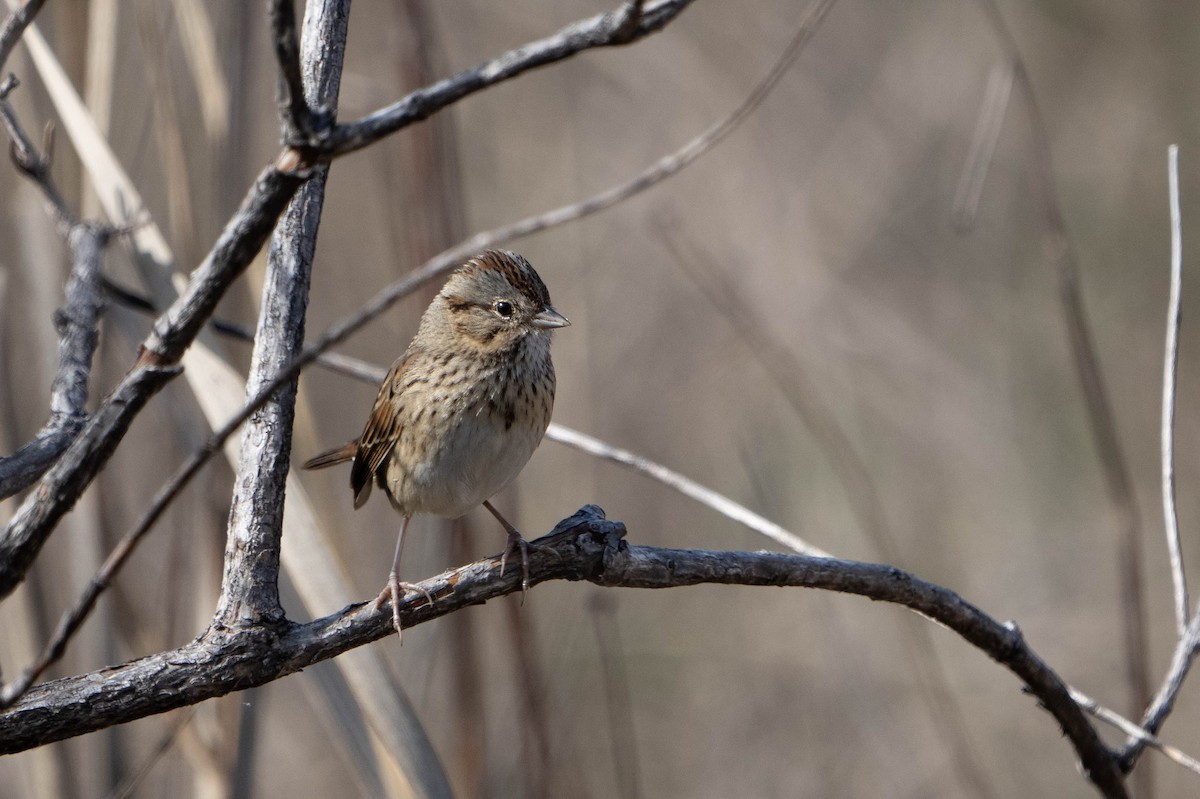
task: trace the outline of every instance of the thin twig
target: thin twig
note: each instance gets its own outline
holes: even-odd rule
[[[800,554],[813,557],[835,557],[829,553],[810,544],[781,526],[759,515],[719,493],[663,465],[628,450],[613,446],[599,439],[552,422],[546,432],[546,438],[600,458],[616,463],[653,479],[704,505],[762,535]]]
[[[1184,634],[1179,640],[1173,653],[1171,663],[1163,682],[1147,709],[1141,725],[1144,730],[1156,736],[1171,712],[1178,695],[1200,648],[1200,608],[1197,608]],[[1122,770],[1127,773],[1132,771],[1145,747],[1145,741],[1135,737],[1121,750],[1119,758]]]
[[[1163,378],[1161,437],[1162,494],[1165,530],[1174,590],[1177,633],[1181,638],[1186,632],[1190,604],[1178,525],[1174,463],[1174,426],[1178,355],[1178,342],[1181,320],[1181,288],[1182,248],[1178,166],[1178,146],[1173,144],[1168,147],[1168,170],[1171,243],[1170,281]]]
[[[1158,751],[1169,759],[1181,766],[1200,775],[1200,761],[1177,748],[1163,742],[1158,738],[1124,717],[1099,703],[1091,697],[1072,687],[1070,693],[1073,700],[1088,713],[1110,725],[1136,740],[1140,740],[1146,745]]]
[[[647,189],[691,164],[732,132],[759,107],[794,63],[837,0],[817,0],[809,6],[789,43],[766,75],[733,111],[674,152],[660,159],[636,177],[584,201],[538,216],[526,219],[500,231],[495,241],[473,240],[467,251],[483,249],[514,238],[526,236],[603,210]]]
[[[7,100],[0,100],[0,115],[11,140],[10,155],[12,162],[17,169],[40,188],[48,201],[56,223],[61,230],[68,229],[79,222],[68,209],[65,200],[52,179],[49,151],[46,155],[40,154],[21,127],[12,109]],[[53,142],[53,124],[48,124],[44,131],[43,137],[48,148]]]
[[[335,373],[378,384],[386,373],[386,369],[377,372],[377,367],[360,360],[334,352],[326,352],[316,357],[314,364]],[[153,303],[145,296],[116,283],[107,277],[102,277],[102,285],[106,294],[121,305],[146,314],[155,315],[158,311]],[[250,329],[224,318],[212,318],[209,323],[213,331],[219,335],[243,343],[254,343],[254,334]]]
[[[1141,727],[1155,735],[1169,714],[1200,646],[1200,607],[1189,622],[1187,603],[1188,598],[1175,507],[1173,456],[1173,426],[1176,364],[1180,318],[1180,299],[1182,260],[1181,223],[1179,210],[1177,146],[1172,145],[1168,152],[1168,168],[1171,239],[1171,280],[1167,329],[1167,342],[1164,368],[1162,437],[1163,447],[1163,483],[1164,519],[1175,594],[1176,618],[1183,621],[1171,664],[1161,686],[1146,710]],[[1131,771],[1145,746],[1144,741],[1133,737],[1123,748],[1120,760],[1123,771]]]
[[[105,229],[85,224],[76,224],[65,233],[73,256],[72,271],[65,291],[64,306],[56,315],[59,326],[59,356],[56,374],[51,386],[49,418],[33,439],[9,456],[0,458],[0,499],[12,496],[36,482],[65,450],[83,427],[88,417],[87,405],[93,360],[99,337],[99,322],[104,306],[99,276],[104,249],[109,237]]]

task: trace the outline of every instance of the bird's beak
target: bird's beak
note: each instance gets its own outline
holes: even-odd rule
[[[540,313],[533,317],[532,322],[533,326],[540,329],[551,329],[565,327],[571,324],[569,320],[558,312],[551,306],[547,305]]]

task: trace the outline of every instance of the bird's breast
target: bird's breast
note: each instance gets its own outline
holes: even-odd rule
[[[483,369],[481,365],[446,372],[457,377],[412,386],[406,393],[404,407],[412,409],[385,468],[384,483],[393,504],[403,513],[427,513],[452,518],[461,516],[507,486],[523,468],[542,439],[552,411],[555,377],[547,359],[534,365],[517,358]],[[462,370],[480,369],[480,373],[463,380]]]

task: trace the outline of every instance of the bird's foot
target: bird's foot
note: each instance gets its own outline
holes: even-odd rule
[[[501,556],[500,567],[500,575],[504,575],[508,557],[515,552],[520,551],[522,570],[522,603],[529,588],[530,580],[529,553],[530,545],[516,529],[510,525],[505,525],[508,538],[508,542],[504,551]]]
[[[385,602],[391,601],[393,623],[398,635],[402,635],[402,630],[400,614],[400,603],[405,593],[410,590],[416,591],[425,597],[431,607],[434,603],[433,595],[419,584],[400,580],[394,570],[389,576],[387,583],[374,602],[375,610],[381,610]]]

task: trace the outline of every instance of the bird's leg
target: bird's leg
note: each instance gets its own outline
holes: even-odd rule
[[[522,599],[529,588],[529,558],[528,554],[529,544],[515,527],[509,523],[489,501],[485,500],[483,505],[500,523],[504,528],[508,536],[508,543],[501,557],[501,577],[504,573],[507,559],[515,551],[519,551],[521,556],[522,570]]]
[[[384,603],[390,599],[392,608],[393,624],[399,636],[402,632],[399,606],[404,592],[410,589],[422,593],[431,607],[434,603],[433,597],[428,591],[418,584],[400,581],[398,576],[404,537],[408,525],[411,520],[411,515],[405,515],[402,520],[396,546],[394,558],[387,584],[375,600],[375,610],[381,609]]]

